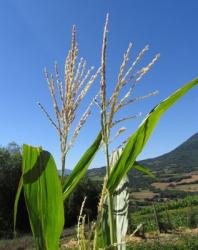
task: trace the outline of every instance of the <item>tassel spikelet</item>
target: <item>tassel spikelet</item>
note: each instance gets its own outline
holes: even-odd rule
[[[71,47],[66,57],[64,69],[64,79],[62,82],[60,75],[59,67],[57,62],[55,62],[55,80],[53,75],[49,75],[46,68],[44,72],[48,85],[55,113],[55,121],[52,117],[40,102],[38,102],[38,105],[51,124],[54,126],[57,131],[59,136],[61,153],[62,165],[62,178],[63,180],[65,165],[65,158],[69,150],[73,145],[80,131],[86,122],[91,112],[91,109],[97,96],[89,103],[87,109],[81,117],[79,122],[72,135],[70,135],[70,140],[68,143],[68,137],[70,130],[82,101],[93,84],[97,77],[100,73],[101,69],[99,68],[94,73],[94,66],[87,70],[87,65],[86,61],[82,57],[77,64],[78,51],[78,47],[76,41],[76,28],[77,27],[73,26],[72,33],[72,38]]]
[[[134,91],[136,86],[145,75],[152,67],[159,58],[160,56],[158,53],[147,66],[145,66],[136,72],[134,71],[138,64],[149,49],[149,46],[147,45],[141,50],[135,60],[131,63],[129,63],[130,59],[130,53],[132,49],[132,43],[130,43],[126,51],[123,56],[123,60],[122,61],[113,93],[107,101],[106,86],[106,57],[107,41],[108,25],[109,15],[107,14],[104,28],[103,37],[102,51],[101,62],[101,73],[100,92],[101,102],[96,102],[98,107],[101,109],[101,122],[103,134],[103,142],[107,144],[111,141],[110,137],[111,133],[111,128],[118,124],[127,120],[136,118],[139,115],[132,115],[126,118],[121,118],[117,121],[114,120],[114,116],[120,109],[125,107],[134,102],[156,95],[159,91],[153,91],[143,96],[131,98],[131,96]],[[120,97],[122,91],[127,87],[129,88],[126,92],[123,97]]]

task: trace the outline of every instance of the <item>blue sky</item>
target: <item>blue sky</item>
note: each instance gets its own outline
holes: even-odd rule
[[[123,54],[127,47],[129,42],[133,42],[133,49],[130,59],[134,59],[137,54],[147,43],[151,46],[141,65],[146,65],[158,51],[161,55],[160,59],[145,78],[141,82],[134,93],[134,96],[143,95],[153,90],[159,90],[159,95],[140,102],[127,108],[124,114],[135,114],[139,112],[143,114],[139,119],[126,123],[127,131],[120,140],[135,131],[138,125],[153,106],[157,104],[175,90],[198,75],[198,23],[197,19],[198,1],[194,0],[168,0],[164,1],[154,0],[82,0],[61,0],[57,1],[49,0],[36,0],[32,1],[24,0],[8,0],[0,2],[0,53],[1,57],[0,64],[0,144],[5,145],[11,141],[15,141],[19,144],[27,143],[34,145],[41,145],[52,153],[59,166],[59,147],[58,138],[55,131],[50,125],[35,103],[39,101],[46,106],[50,113],[53,113],[50,97],[43,73],[45,65],[52,72],[55,59],[63,68],[65,57],[71,41],[71,28],[74,23],[77,27],[77,39],[79,46],[79,54],[87,59],[89,65],[99,66],[103,26],[106,13],[110,13],[110,20],[108,38],[107,77],[108,90],[113,89]],[[157,156],[171,150],[198,131],[198,117],[197,113],[198,101],[198,90],[196,87],[166,113],[159,123],[146,147],[140,156],[141,159]],[[72,168],[79,156],[85,151],[100,129],[98,111],[95,107],[88,122],[81,132],[67,160],[67,168]],[[85,105],[99,86],[98,80],[96,81],[85,101]],[[100,153],[94,161],[93,166],[100,166],[104,164],[103,157]]]

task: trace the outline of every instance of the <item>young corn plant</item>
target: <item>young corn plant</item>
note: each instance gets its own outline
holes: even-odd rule
[[[106,160],[106,165],[107,179],[109,179],[112,170],[117,161],[122,153],[122,149],[127,140],[122,143],[114,153],[110,154],[109,151],[109,144],[122,133],[125,131],[125,127],[120,127],[115,135],[111,139],[111,129],[116,126],[127,120],[135,119],[139,115],[134,115],[126,117],[122,117],[118,120],[114,119],[115,115],[125,107],[134,102],[153,95],[157,94],[157,91],[150,92],[146,95],[133,98],[130,97],[134,91],[136,86],[153,65],[159,59],[159,54],[156,55],[150,63],[141,69],[134,73],[134,69],[149,48],[148,45],[140,52],[135,60],[128,67],[130,52],[132,48],[132,44],[130,43],[123,57],[114,91],[109,99],[107,99],[106,86],[106,54],[107,42],[108,20],[108,15],[107,15],[104,29],[101,62],[101,88],[100,93],[101,101],[97,103],[101,110],[102,139]],[[108,219],[108,223],[104,222],[109,228],[109,242],[106,242],[103,246],[108,243],[108,245],[119,244],[119,246],[124,239],[127,231],[128,223],[127,215],[128,209],[128,205],[127,176],[121,180],[113,195],[108,192],[106,201],[105,201],[109,211],[104,213],[109,215],[104,218]],[[123,90],[126,92],[124,96],[119,97]],[[122,246],[123,250],[124,246]]]
[[[98,211],[98,218],[96,226],[94,245],[94,249],[108,249],[109,247],[113,247],[113,249],[125,249],[125,242],[123,243],[126,233],[128,225],[128,220],[123,217],[121,221],[118,220],[119,214],[115,212],[118,204],[120,205],[125,203],[127,208],[127,190],[122,189],[122,187],[127,180],[127,173],[134,168],[152,176],[152,173],[147,169],[136,162],[136,159],[141,152],[152,133],[152,132],[160,118],[174,103],[193,87],[198,84],[198,78],[197,78],[183,86],[154,108],[151,111],[135,132],[135,133],[125,140],[120,147],[122,150],[117,152],[118,154],[112,162],[110,158],[114,156],[109,153],[109,145],[111,141],[111,129],[122,122],[132,119],[137,116],[122,117],[118,120],[114,120],[115,114],[122,109],[130,104],[142,99],[156,94],[156,91],[150,93],[144,96],[133,98],[131,98],[131,95],[134,91],[136,86],[153,65],[159,59],[159,54],[156,55],[150,63],[135,73],[134,72],[135,67],[148,49],[147,45],[139,54],[133,63],[132,63],[127,70],[127,64],[129,60],[129,54],[132,47],[131,42],[124,56],[120,69],[117,82],[113,93],[109,99],[107,99],[106,76],[106,53],[107,43],[108,21],[108,15],[107,15],[104,29],[103,38],[101,62],[101,88],[100,93],[101,101],[97,103],[101,110],[102,143],[104,147],[104,151],[106,158],[106,174],[105,183]],[[121,127],[113,138],[115,138],[121,134],[126,128]],[[128,89],[123,97],[120,96],[123,90],[128,87]],[[116,193],[120,193],[117,199],[120,202],[116,202]],[[118,192],[121,188],[123,192]],[[124,215],[127,214],[126,209]]]
[[[61,156],[61,167],[62,171],[61,178],[61,183],[59,178],[56,165],[51,154],[39,147],[33,147],[29,145],[23,145],[23,159],[22,174],[16,196],[14,208],[14,231],[15,231],[18,201],[21,191],[23,187],[30,223],[37,249],[42,250],[54,250],[58,249],[59,240],[64,224],[64,208],[63,204],[65,199],[69,197],[70,194],[84,175],[100,145],[102,136],[100,132],[94,141],[81,158],[68,177],[64,178],[66,156],[73,145],[80,131],[84,125],[91,112],[91,109],[97,96],[94,97],[81,117],[72,135],[69,138],[69,133],[83,99],[99,74],[100,68],[93,73],[94,68],[87,69],[86,61],[82,58],[77,62],[78,49],[76,41],[76,30],[74,25],[72,32],[72,40],[71,47],[66,58],[64,73],[64,82],[61,81],[58,64],[55,62],[55,77],[49,74],[45,68],[45,75],[49,88],[52,99],[56,120],[54,120],[41,103],[38,103],[39,106],[57,132],[59,137]]]

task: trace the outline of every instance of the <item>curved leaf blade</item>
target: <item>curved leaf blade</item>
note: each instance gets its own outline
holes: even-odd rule
[[[87,150],[76,165],[73,170],[67,178],[64,184],[63,185],[63,195],[64,199],[68,198],[68,197],[73,190],[81,179],[85,174],[95,155],[98,150],[101,143],[102,137],[102,133],[100,132],[97,137],[93,143]]]
[[[31,227],[37,248],[37,249],[42,250],[57,250],[59,247],[59,240],[64,224],[64,213],[63,202],[62,189],[58,174],[54,160],[52,156],[49,152],[43,150],[39,147],[32,147],[28,145],[23,145],[23,162],[22,166],[23,182],[24,195],[29,217]]]
[[[198,78],[196,78],[179,89],[166,99],[163,101],[153,109],[151,111],[144,120],[136,131],[130,138],[124,149],[122,154],[116,164],[112,170],[107,182],[107,186],[108,190],[112,193],[116,188],[121,180],[127,173],[132,167],[137,157],[141,152],[152,133],[159,120],[164,113],[178,100],[187,92],[193,87],[198,84]]]
[[[149,169],[135,161],[132,167],[133,168],[134,168],[140,172],[141,172],[151,177],[156,179],[156,177]]]
[[[94,248],[92,249],[106,249],[104,248],[111,245],[110,234],[109,222],[107,221],[109,220],[108,213],[107,196],[106,198],[103,205],[103,210],[101,214],[98,219],[97,224],[97,226],[95,231]]]
[[[20,179],[19,184],[18,186],[16,195],[14,205],[14,236],[16,236],[16,224],[17,218],[18,204],[19,200],[23,185],[23,179],[21,175]]]

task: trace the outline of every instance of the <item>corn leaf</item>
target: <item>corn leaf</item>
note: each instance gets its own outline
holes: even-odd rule
[[[105,247],[110,246],[111,242],[110,237],[110,232],[108,214],[108,207],[107,196],[104,202],[102,210],[103,210],[97,221],[97,225],[95,233],[94,246],[93,250],[98,249],[105,249]]]
[[[196,78],[179,89],[166,99],[163,101],[152,110],[141,124],[134,134],[130,137],[128,142],[125,147],[119,159],[112,170],[107,182],[107,187],[112,194],[122,179],[132,167],[137,157],[141,152],[152,133],[160,118],[165,112],[167,110],[180,98],[193,87],[198,84],[198,78]]]
[[[64,199],[68,198],[68,197],[73,190],[81,179],[85,174],[95,155],[99,148],[102,138],[102,133],[100,132],[97,137],[95,141],[93,143],[84,154],[81,158],[68,177],[63,185],[63,193]]]
[[[15,199],[14,206],[14,236],[16,236],[16,222],[17,218],[18,204],[20,195],[22,190],[23,184],[23,180],[22,176],[21,176],[18,187]]]
[[[23,186],[25,198],[26,205],[28,212],[31,227],[35,241],[37,249],[40,250],[57,250],[59,247],[59,241],[60,235],[62,231],[64,223],[64,215],[63,200],[62,189],[55,163],[50,153],[46,151],[43,151],[41,147],[34,147],[27,145],[23,145],[23,162],[22,166],[23,182]]]
[[[149,169],[135,161],[132,168],[133,168],[139,171],[140,172],[141,172],[153,178],[157,178],[156,177]]]

